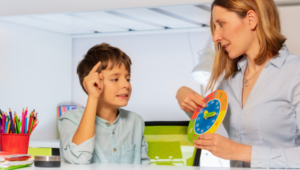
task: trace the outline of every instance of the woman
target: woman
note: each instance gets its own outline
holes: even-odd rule
[[[207,150],[218,157],[231,160],[231,167],[238,167],[275,168],[300,168],[300,135],[299,131],[300,119],[300,57],[289,53],[288,49],[284,46],[285,39],[280,32],[280,24],[278,12],[273,0],[214,0],[211,9],[211,30],[216,50],[214,64],[210,81],[207,87],[208,90],[213,90],[214,86],[218,84],[218,89],[224,90],[227,93],[229,102],[227,114],[224,120],[223,124],[229,135],[229,139],[217,134],[206,134],[199,136],[199,139],[195,140],[195,147]],[[191,116],[198,105],[205,107],[202,97],[194,91],[186,87],[181,87],[178,91],[176,97],[181,108]]]

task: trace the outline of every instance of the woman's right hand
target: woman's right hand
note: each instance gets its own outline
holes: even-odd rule
[[[202,96],[191,89],[187,87],[183,86],[177,91],[176,98],[181,109],[188,112],[192,113],[196,110],[199,105],[204,108],[206,107],[206,105],[204,101],[203,102],[204,97],[202,97]]]
[[[89,97],[96,98],[97,100],[100,96],[103,90],[103,76],[101,72],[100,75],[97,71],[101,64],[101,62],[98,62],[92,69],[88,75],[84,78],[83,84],[87,92]]]

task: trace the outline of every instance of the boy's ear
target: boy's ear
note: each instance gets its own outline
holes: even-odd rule
[[[83,80],[83,85],[86,92],[87,92],[87,90],[85,82]]]

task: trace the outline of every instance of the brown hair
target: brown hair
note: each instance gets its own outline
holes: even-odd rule
[[[79,64],[77,68],[77,75],[78,73],[80,83],[84,91],[87,93],[83,85],[83,81],[84,79],[98,62],[101,61],[101,65],[97,71],[99,73],[103,70],[107,69],[111,70],[112,69],[116,66],[120,67],[123,63],[124,64],[126,69],[130,74],[131,70],[131,64],[132,64],[131,60],[126,53],[125,53],[118,48],[111,46],[110,45],[106,43],[101,43],[103,44],[96,45],[89,49],[87,53]]]
[[[272,58],[279,54],[278,52],[286,40],[286,39],[281,33],[279,14],[275,4],[273,0],[214,0],[211,7],[211,14],[210,23],[211,33],[214,37],[214,32],[215,26],[213,22],[213,7],[217,5],[237,14],[241,18],[245,18],[249,10],[255,11],[258,17],[258,21],[256,29],[259,42],[260,46],[260,50],[257,56],[254,60],[256,64],[261,65],[268,59]],[[244,56],[241,56],[235,59],[230,59],[228,54],[218,41],[215,44],[215,56],[212,73],[206,90],[213,89],[217,81],[219,81],[222,75],[224,74],[224,79],[233,78],[238,71],[237,65],[238,61]]]

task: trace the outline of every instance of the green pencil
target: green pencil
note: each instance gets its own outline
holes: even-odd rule
[[[15,119],[15,123],[17,128],[16,129],[17,132],[15,133],[20,133],[19,126],[19,122],[16,112],[14,112]]]

